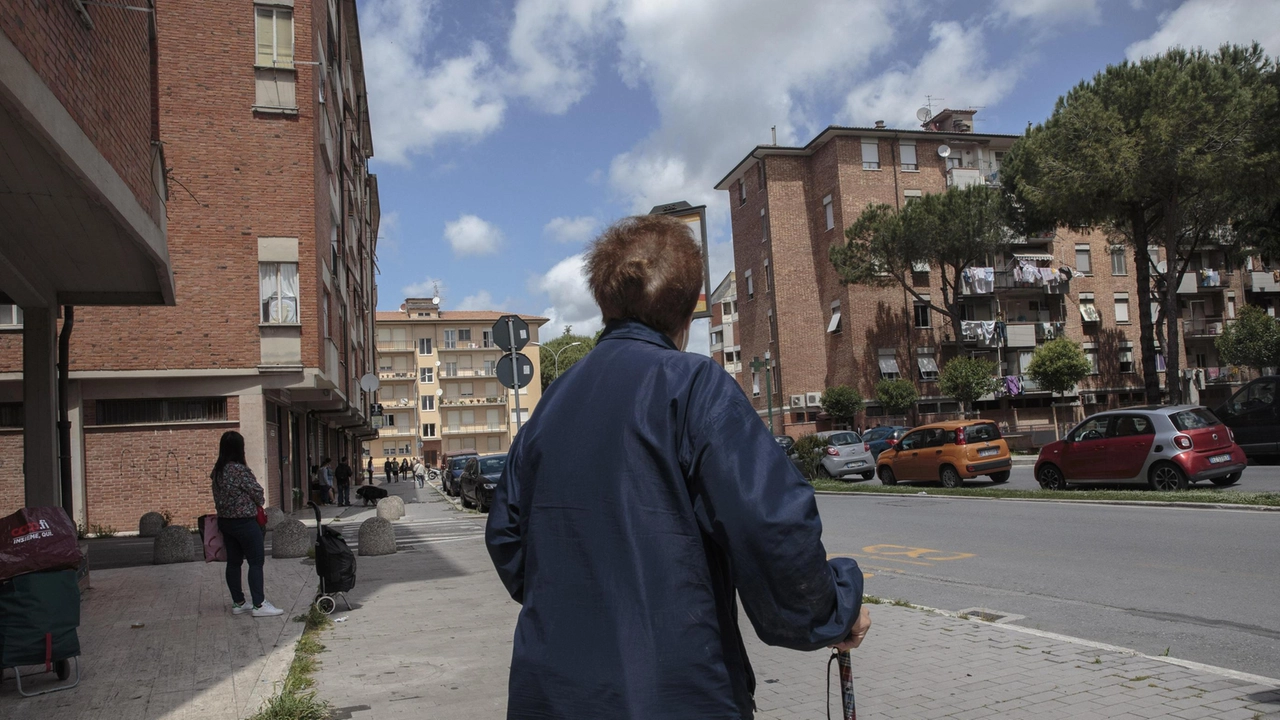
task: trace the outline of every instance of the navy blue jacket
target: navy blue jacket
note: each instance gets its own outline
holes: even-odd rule
[[[509,684],[508,719],[748,720],[753,717],[754,679],[739,631],[735,589],[758,636],[768,644],[811,651],[845,640],[859,611],[864,578],[853,559],[827,560],[814,493],[772,437],[734,379],[709,357],[677,351],[669,338],[638,322],[611,322],[596,348],[551,385],[513,444],[489,514],[486,537],[493,562],[512,597],[523,605],[516,628]]]

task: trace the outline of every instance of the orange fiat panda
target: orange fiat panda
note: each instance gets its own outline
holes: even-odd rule
[[[944,487],[953,488],[962,486],[964,481],[987,475],[995,484],[1008,481],[1012,464],[1007,445],[994,421],[969,420],[929,424],[916,428],[899,440],[898,444],[882,452],[878,458],[877,471],[883,485],[893,485],[900,481],[909,482],[940,481]]]

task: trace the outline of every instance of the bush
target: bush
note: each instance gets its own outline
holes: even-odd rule
[[[914,383],[906,378],[880,380],[875,387],[875,395],[876,399],[889,415],[904,415],[913,407],[919,398],[919,394]]]
[[[807,478],[812,479],[818,476],[818,469],[822,453],[825,451],[827,441],[816,434],[810,434],[800,438],[792,448],[792,452],[799,460],[799,464],[802,474]]]
[[[863,409],[864,401],[858,390],[846,385],[838,385],[826,389],[821,395],[821,406],[824,412],[831,416],[836,422],[851,425],[856,419],[858,413]]]

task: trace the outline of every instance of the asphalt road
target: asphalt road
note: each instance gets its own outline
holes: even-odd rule
[[[954,611],[977,607],[1026,617],[1017,624],[1126,647],[1155,655],[1165,653],[1181,658],[1280,679],[1280,580],[1275,567],[1280,554],[1280,512],[1088,505],[913,496],[821,495],[819,501],[828,553],[855,556],[867,574],[866,593]]]
[[[1266,465],[1254,464],[1246,469],[1238,483],[1225,489],[1232,491],[1269,492],[1280,492],[1280,465]],[[1040,488],[1034,478],[1032,465],[1014,465],[1009,482],[998,487],[1032,490]],[[1145,488],[1145,485],[1096,485],[1086,486],[1093,488],[1122,489]],[[992,487],[993,485],[986,477],[965,483],[967,487]],[[1201,482],[1190,486],[1196,489],[1215,489],[1211,482]],[[852,481],[863,482],[857,476],[853,476]],[[878,478],[866,482],[879,484]]]

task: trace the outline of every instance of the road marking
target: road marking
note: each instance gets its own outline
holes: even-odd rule
[[[919,560],[930,561],[925,563],[942,562],[974,558],[976,554],[960,552],[952,552],[887,544],[865,546],[862,551],[871,555],[886,559],[893,559],[897,556],[904,556]]]

